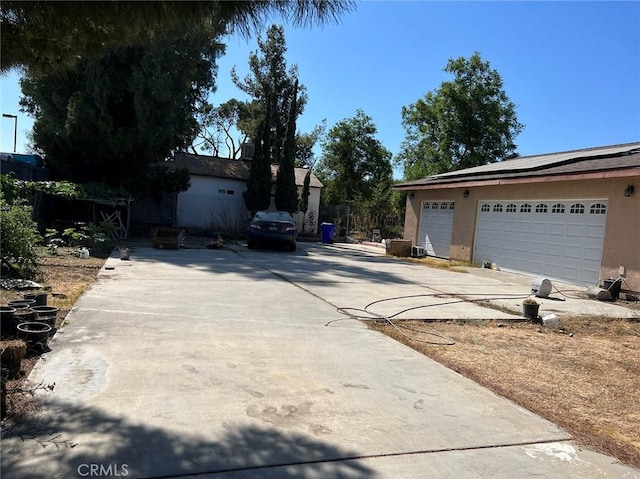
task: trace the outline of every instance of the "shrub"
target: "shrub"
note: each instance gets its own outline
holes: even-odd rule
[[[19,275],[25,278],[34,278],[37,267],[37,251],[36,247],[42,239],[38,232],[37,225],[32,218],[32,207],[18,203],[10,204],[0,197],[0,249],[2,256],[2,270],[4,274]]]

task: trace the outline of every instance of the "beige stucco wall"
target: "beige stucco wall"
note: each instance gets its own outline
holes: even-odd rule
[[[632,177],[610,178],[566,181],[553,181],[487,186],[472,186],[412,191],[407,198],[404,237],[415,245],[418,240],[420,209],[423,201],[455,201],[455,212],[451,245],[451,260],[472,261],[477,210],[479,201],[496,200],[538,200],[603,199],[608,201],[606,228],[600,277],[617,277],[620,265],[625,267],[627,287],[640,292],[640,175]],[[625,187],[630,184],[635,186],[635,193],[630,197],[624,197]],[[469,190],[469,197],[463,198],[464,190]]]

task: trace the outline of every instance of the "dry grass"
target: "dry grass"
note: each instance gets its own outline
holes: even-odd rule
[[[413,258],[410,257],[406,258],[404,257],[400,260],[420,264],[431,268],[442,269],[457,272],[468,273],[463,267],[473,266],[473,264],[469,262],[453,261],[440,259],[431,257]]]
[[[417,321],[407,321],[398,324],[425,331],[435,331],[455,341],[454,346],[437,346],[423,343],[418,340],[434,341],[436,337],[403,329],[402,334],[390,326],[380,323],[369,323],[372,328],[380,330],[461,374],[559,425],[572,434],[579,443],[614,456],[630,465],[640,467],[640,329],[640,323],[624,320],[609,320],[601,318],[561,318],[562,331],[554,331],[529,322],[482,321],[425,323]]]

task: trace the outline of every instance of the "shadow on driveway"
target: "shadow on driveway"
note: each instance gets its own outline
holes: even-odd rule
[[[146,426],[121,417],[111,416],[96,408],[75,406],[57,401],[50,401],[52,414],[32,420],[19,426],[5,427],[3,433],[2,474],[6,477],[29,479],[48,477],[88,477],[93,464],[94,470],[111,473],[99,475],[105,477],[168,478],[252,470],[261,477],[296,478],[348,478],[359,477],[376,478],[375,472],[357,460],[358,452],[343,449],[296,432],[287,433],[273,429],[253,426],[234,426],[227,424],[202,424],[203,429],[220,429],[220,440],[213,442],[200,438],[195,434],[184,434],[166,429]]]
[[[249,250],[239,244],[229,248],[211,250],[195,249],[166,250],[149,248],[136,248],[131,253],[131,261],[164,263],[186,268],[194,268],[222,275],[226,274],[241,275],[253,280],[271,278],[275,259],[278,270],[286,270],[286,276],[294,281],[315,282],[327,282],[327,271],[336,276],[329,281],[374,281],[378,284],[414,284],[400,274],[384,270],[385,265],[397,265],[399,260],[372,253],[346,248],[335,245],[325,245],[313,243],[301,243],[295,252],[267,250]],[[236,257],[231,262],[232,254]]]

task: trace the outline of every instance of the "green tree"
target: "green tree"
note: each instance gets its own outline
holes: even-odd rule
[[[166,31],[187,31],[204,27],[218,33],[233,32],[248,35],[260,29],[271,15],[277,15],[297,26],[313,26],[335,21],[354,8],[354,2],[347,0],[304,1],[296,0],[268,1],[232,1],[224,0],[177,2],[123,2],[19,1],[3,0],[0,4],[0,36],[1,43],[0,66],[2,73],[14,68],[23,68],[34,74],[63,70],[90,56],[102,56],[115,47],[142,45]]]
[[[278,169],[276,181],[275,204],[277,209],[281,211],[286,211],[293,214],[298,208],[298,197],[295,177],[296,130],[297,104],[296,100],[298,87],[297,79],[291,94],[290,109],[283,149],[282,157]]]
[[[376,137],[377,129],[371,118],[359,109],[354,117],[342,120],[329,130],[326,138],[323,142],[323,153],[317,167],[317,174],[325,185],[324,198],[324,203],[339,204],[361,207],[373,199],[374,195],[382,191],[388,191],[392,178],[391,154]]]
[[[326,130],[326,118],[309,133],[298,133],[296,136],[296,150],[295,159],[296,167],[307,168],[312,169],[317,159],[314,150],[317,143],[324,137]]]
[[[114,49],[99,59],[82,60],[72,69],[50,75],[26,76],[22,82],[24,98],[20,101],[24,110],[35,118],[32,137],[35,146],[46,155],[48,169],[53,179],[64,179],[82,183],[91,181],[123,186],[132,193],[144,193],[149,166],[165,160],[175,149],[184,148],[191,143],[199,128],[194,115],[214,85],[215,61],[223,47],[212,38],[209,31],[192,29],[187,32],[175,32],[158,37],[152,44]]]
[[[289,119],[294,87],[298,80],[297,65],[293,65],[288,70],[285,56],[286,50],[286,44],[283,26],[273,25],[266,31],[266,38],[258,37],[258,51],[251,53],[249,60],[249,72],[242,81],[238,76],[235,69],[232,69],[232,80],[238,88],[252,98],[249,103],[252,107],[254,112],[262,112],[256,114],[254,125],[249,121],[239,124],[244,130],[248,137],[253,138],[259,121],[265,116],[268,126],[269,135],[267,139],[266,150],[270,156],[272,163],[279,164],[282,159],[282,151],[284,143]],[[299,84],[297,89],[298,93],[295,98],[296,106],[296,117],[302,113],[307,100],[304,85]],[[271,113],[266,115],[267,110]]]
[[[231,99],[215,107],[208,103],[202,106],[198,113],[198,122],[200,126],[197,136],[198,148],[211,153],[215,156],[226,156],[230,158],[239,158],[242,151],[242,145],[249,140],[248,130],[255,127],[255,118],[259,118],[263,113],[252,104],[240,101],[236,99]],[[239,136],[234,135],[240,132]]]
[[[406,136],[396,160],[404,166],[405,180],[412,180],[439,173],[482,165],[517,156],[514,139],[523,129],[516,116],[515,105],[510,101],[503,88],[503,80],[498,72],[476,52],[468,60],[463,57],[449,60],[444,71],[454,75],[453,81],[444,81],[438,89],[427,93],[424,98],[402,109],[402,122],[406,132]]]
[[[299,201],[299,205],[298,210],[302,212],[304,217],[305,216],[309,206],[310,187],[310,183],[312,171],[311,169],[308,169],[303,182],[303,187],[300,196]]]
[[[252,217],[257,211],[268,209],[270,205],[272,184],[271,177],[271,164],[268,150],[269,124],[266,119],[270,114],[269,107],[257,130],[254,156],[250,166],[250,174],[247,184],[246,189],[243,193],[243,197],[246,206]]]

